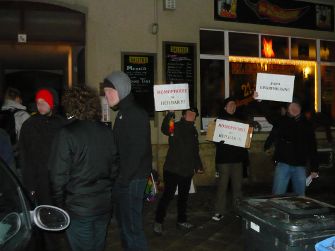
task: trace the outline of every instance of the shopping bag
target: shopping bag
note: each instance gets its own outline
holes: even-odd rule
[[[152,202],[156,200],[157,190],[156,184],[152,172],[148,177],[144,195],[145,200],[149,202]]]

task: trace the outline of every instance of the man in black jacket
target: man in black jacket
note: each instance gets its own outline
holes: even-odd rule
[[[168,112],[162,123],[161,130],[165,135],[169,136],[169,147],[164,166],[164,191],[157,207],[154,228],[154,232],[159,235],[163,233],[162,225],[170,202],[174,196],[178,185],[178,199],[177,204],[178,212],[177,227],[184,229],[189,229],[194,226],[187,221],[187,216],[186,212],[187,208],[187,202],[192,178],[195,172],[203,173],[203,166],[200,158],[199,151],[198,133],[194,125],[194,122],[198,113],[197,108],[192,108],[183,111],[181,120],[175,123],[173,131],[169,127],[171,119],[174,119],[174,112]]]
[[[62,102],[67,116],[72,118],[70,123],[63,128],[56,137],[52,149],[49,164],[50,179],[52,184],[52,192],[54,200],[57,206],[64,207],[69,213],[71,217],[71,223],[66,232],[69,242],[73,251],[103,251],[105,246],[105,242],[112,209],[112,190],[117,174],[117,151],[112,130],[101,122],[101,107],[99,97],[91,90],[85,87],[74,87],[65,92]]]
[[[265,114],[266,118],[273,126],[277,128],[277,141],[275,149],[274,158],[277,164],[274,176],[274,181],[272,191],[274,195],[286,194],[288,184],[291,179],[293,192],[301,196],[305,195],[306,179],[306,166],[310,163],[311,171],[311,177],[317,177],[318,165],[317,148],[315,134],[312,125],[302,114],[302,106],[301,102],[298,98],[294,98],[292,102],[287,104],[287,113],[283,116],[279,116],[271,112],[268,106],[263,101],[261,106],[260,106]],[[256,99],[258,95],[256,91],[253,95]]]
[[[116,207],[116,217],[118,221],[120,229],[123,248],[127,250],[145,251],[148,250],[147,244],[143,229],[142,218],[142,213],[144,192],[148,176],[152,168],[152,160],[151,137],[149,118],[145,110],[137,105],[131,92],[131,80],[124,72],[118,71],[112,73],[106,77],[103,84],[106,98],[110,107],[119,109],[113,128],[119,155],[120,166],[119,175],[115,185]]]

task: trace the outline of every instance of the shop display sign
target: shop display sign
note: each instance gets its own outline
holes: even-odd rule
[[[152,118],[154,115],[154,110],[153,87],[155,79],[155,54],[145,53],[122,53],[122,59],[123,71],[128,75],[131,80],[132,92],[136,100],[149,114]]]
[[[285,102],[292,102],[294,87],[294,82],[295,76],[289,75],[274,74],[262,73],[257,73],[256,87],[256,91],[258,95],[257,99],[262,100],[267,100]]]
[[[169,84],[165,85],[156,85],[155,84],[154,89],[155,111],[178,110],[182,110],[189,109],[190,105],[189,104],[189,88],[188,84]]]
[[[218,142],[222,142],[226,144],[245,148],[249,148],[250,146],[252,134],[253,129],[248,124],[232,121],[217,119],[215,123],[209,123],[208,128],[207,136],[207,140]],[[213,128],[214,124],[216,126]]]
[[[259,24],[306,29],[328,31],[334,31],[334,6],[325,4],[312,3],[308,1],[300,1],[292,0],[288,1],[278,0],[215,0],[214,11],[215,20],[230,21],[235,22]]]
[[[176,42],[164,42],[163,45],[164,58],[165,78],[165,84],[171,84],[188,83],[190,96],[189,94],[190,103],[194,105],[195,97],[196,93],[195,92],[195,44]]]

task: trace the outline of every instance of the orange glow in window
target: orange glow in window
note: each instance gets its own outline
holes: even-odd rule
[[[265,40],[267,39],[263,38],[263,48],[262,53],[266,58],[270,58],[275,57],[275,54],[272,47],[272,42],[271,38],[270,40]]]

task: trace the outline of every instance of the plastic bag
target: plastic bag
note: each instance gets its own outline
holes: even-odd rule
[[[147,183],[144,194],[144,197],[146,201],[151,202],[155,201],[157,196],[157,189],[155,181],[152,173],[148,176],[147,181]]]

